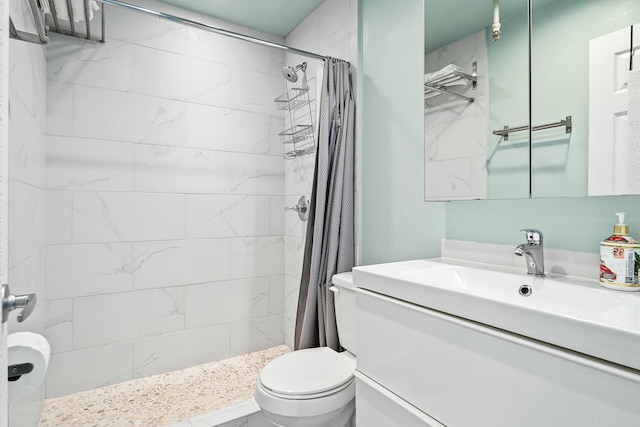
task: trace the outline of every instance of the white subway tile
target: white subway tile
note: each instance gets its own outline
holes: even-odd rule
[[[280,195],[284,195],[284,159],[281,157],[236,153],[229,153],[230,175],[230,193],[237,194],[257,194]]]
[[[285,232],[284,223],[285,225],[285,220],[284,216],[290,211],[285,212],[285,197],[281,196],[271,196],[270,201],[270,235],[283,235]],[[294,206],[295,204],[289,206]]]
[[[282,49],[272,48],[270,50],[270,69],[269,73],[274,76],[278,77],[282,77],[282,69],[285,63],[285,53]],[[284,44],[283,38],[280,42],[277,43]]]
[[[51,191],[46,191],[46,242],[48,245],[57,244],[67,244],[72,242],[72,201],[73,193],[69,191]]]
[[[268,276],[252,278],[187,286],[185,290],[185,310],[186,328],[190,329],[262,317],[269,315],[269,304],[270,284]]]
[[[233,115],[234,111],[222,107],[192,103],[186,103],[187,128],[186,137],[184,141],[184,146],[217,150],[227,150],[233,146],[232,131],[229,118]]]
[[[50,345],[52,354],[56,354],[71,351],[73,347],[72,344],[72,322],[73,318],[72,307],[72,299],[51,300],[47,301],[45,305],[45,324],[44,335]]]
[[[172,371],[223,359],[229,357],[229,325],[216,326],[161,335],[134,341],[134,377],[139,378],[161,373]]]
[[[270,236],[266,237],[254,237],[236,238],[230,239],[230,278],[240,278],[282,274],[284,269],[283,250],[284,242],[282,236]]]
[[[53,245],[47,247],[46,267],[47,279],[46,291],[48,300],[121,292],[133,289],[133,255],[131,243],[98,243],[92,244]]]
[[[115,39],[124,41],[138,45],[179,53],[184,53],[186,41],[185,38],[186,30],[185,26],[164,20],[138,14],[125,9],[117,8],[108,9],[108,34],[110,39]],[[161,4],[163,9],[168,6],[162,3],[153,3],[150,7],[157,9]]]
[[[271,116],[264,114],[200,104],[187,103],[187,137],[184,145],[192,147],[226,151],[262,154],[270,154],[271,148]]]
[[[43,188],[45,184],[45,135],[43,127],[34,117],[21,100],[17,96],[15,92],[11,89],[9,99],[9,127],[8,132],[10,144],[8,144],[9,150],[9,178],[24,183]]]
[[[92,347],[149,337],[184,330],[184,288],[165,288],[77,298],[73,301],[73,344],[75,349]]]
[[[284,117],[272,116],[270,124],[271,128],[270,140],[271,142],[271,154],[275,156],[283,156],[285,151],[285,144],[283,144],[280,134],[285,130],[285,121]]]
[[[75,86],[74,92],[73,127],[75,136],[97,139],[126,142],[140,142],[167,145],[183,145],[178,142],[186,137],[186,117],[184,104],[176,101],[135,94],[84,86]]]
[[[230,151],[260,154],[271,154],[271,116],[265,114],[235,110],[226,110],[227,114],[227,120],[231,129],[231,140],[227,141],[226,148]]]
[[[73,393],[92,389],[133,379],[133,343],[127,342],[113,345],[103,346],[51,355],[46,378],[46,398],[53,398]]]
[[[135,148],[134,187],[136,191],[186,193],[217,193],[226,192],[229,186],[229,179],[228,154],[214,151],[186,148],[178,148],[141,144],[137,144]]]
[[[148,289],[225,280],[229,277],[229,243],[227,239],[204,239],[198,240],[155,242],[134,242],[134,285],[136,289]]]
[[[284,78],[271,75],[243,69],[233,68],[230,73],[227,90],[229,94],[228,105],[236,109],[261,113],[277,116],[280,114],[277,109],[274,100],[285,91]]]
[[[73,200],[73,238],[76,243],[162,240],[171,240],[184,238],[184,196],[177,194],[115,193],[75,192]]]
[[[269,314],[272,315],[283,314],[284,310],[284,287],[285,275],[276,275],[269,278],[270,287],[269,290]]]
[[[48,134],[55,135],[61,135],[72,136],[74,133],[74,85],[69,83],[62,83],[49,80],[47,84],[46,108],[47,112],[46,117],[46,130]]]
[[[133,45],[116,40],[110,39],[108,43],[101,44],[86,40],[55,35],[47,47],[47,76],[49,80],[73,83],[79,85],[91,86],[122,91],[131,91],[133,87]]]
[[[297,278],[301,277],[303,262],[305,242],[304,238],[291,235],[286,235],[284,239],[284,271],[286,275]]]
[[[46,201],[46,192],[42,189],[11,180],[9,184],[10,201],[9,206],[9,215],[11,219],[8,223],[9,235],[8,261],[9,267],[13,267],[37,252],[45,245],[46,219],[45,205]]]
[[[458,159],[460,158],[485,155],[486,151],[486,123],[478,117],[469,117],[436,126],[439,150],[438,159],[441,160]]]
[[[271,225],[269,216],[270,208],[270,196],[255,196],[223,195],[186,195],[186,234],[188,238],[208,238],[254,236],[276,234],[271,232]]]
[[[63,137],[48,135],[47,140],[47,188],[57,190],[133,191],[133,168],[134,144],[92,139]]]
[[[189,28],[187,31],[187,55],[193,56],[211,61],[230,65],[245,68],[264,73],[269,73],[270,69],[270,50],[262,46],[220,35]]]
[[[472,167],[470,159],[466,158],[441,161],[431,161],[425,163],[425,198],[449,196],[462,197],[469,197],[473,196],[472,187]]]
[[[33,44],[29,44],[15,40],[6,43],[9,51],[9,62],[8,66],[4,71],[10,83],[11,90],[14,91],[34,117],[38,123],[45,124],[45,101],[43,98],[47,90],[46,85],[46,70],[47,66],[43,46]],[[32,17],[26,18],[32,23]]]
[[[284,340],[283,327],[283,315],[277,315],[268,317],[241,322],[231,324],[230,333],[230,356],[238,355],[261,350],[283,344]]]
[[[221,106],[228,105],[231,100],[231,80],[232,72],[229,66],[191,57],[164,51],[136,46],[134,53],[135,61],[135,92],[142,94],[177,100],[188,101]]]

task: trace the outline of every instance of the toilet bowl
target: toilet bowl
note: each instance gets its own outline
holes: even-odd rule
[[[351,273],[342,273],[333,277],[332,281],[335,286],[331,288],[335,294],[336,320],[341,344],[348,350],[340,353],[326,347],[299,350],[279,357],[267,364],[259,376],[254,396],[257,403],[267,418],[275,425],[281,427],[355,427],[355,382],[353,374],[356,368],[355,349],[355,297]]]
[[[296,427],[343,427],[348,426],[355,407],[355,385],[353,373],[356,367],[355,358],[348,354],[336,352],[326,347],[296,351],[280,357],[271,362],[263,369],[256,387],[255,398],[267,418],[277,426]]]

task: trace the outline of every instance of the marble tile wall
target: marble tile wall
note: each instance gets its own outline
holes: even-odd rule
[[[357,0],[326,0],[285,38],[285,43],[289,46],[346,60],[352,64],[352,74],[354,90],[356,86],[357,64],[357,22],[358,4]],[[295,212],[289,211],[285,212],[284,252],[284,327],[285,343],[293,350],[295,321],[304,247],[306,223],[301,222]],[[315,157],[305,156],[285,161],[285,206],[295,206],[301,195],[311,196]],[[314,117],[316,113],[315,107],[317,82],[316,77],[318,68],[322,68],[322,62],[286,52],[285,57],[286,64],[295,65],[305,61],[309,64],[307,70]]]
[[[9,263],[8,280],[12,293],[17,294],[35,293],[37,298],[36,310],[22,324],[16,321],[16,312],[10,315],[6,333],[28,331],[43,334],[45,322],[45,267],[46,261],[45,238],[45,212],[46,192],[45,185],[46,67],[45,51],[42,46],[10,39],[8,46],[9,50],[9,118],[8,122],[9,150],[9,192],[8,259]],[[9,412],[9,425],[16,427],[36,424],[44,401],[44,386],[33,393],[11,404]],[[10,15],[17,29],[29,32],[35,31],[27,2],[13,1],[8,2]]]
[[[454,64],[464,68],[470,75],[476,62],[478,79],[477,88],[473,90],[472,85],[455,87],[451,90],[476,99],[472,104],[464,100],[444,95],[433,96],[425,100],[425,200],[437,201],[444,200],[482,199],[486,197],[487,119],[488,68],[487,61],[486,32],[483,30],[477,33],[453,42],[425,56],[425,72],[435,72],[450,64]]]
[[[277,133],[283,131],[283,117],[272,100],[285,90],[280,71],[285,58],[282,52],[110,7],[107,22],[108,43],[98,44],[54,36],[47,50],[46,179],[46,258],[42,262],[47,276],[45,334],[53,347],[47,383],[48,398],[276,346],[284,342],[285,240],[284,235],[285,165]],[[281,43],[278,38],[150,1],[138,1],[134,3]],[[26,193],[25,204],[36,197]]]

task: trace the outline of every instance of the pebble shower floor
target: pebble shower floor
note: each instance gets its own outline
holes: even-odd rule
[[[151,376],[57,398],[47,399],[39,425],[40,427],[137,426],[150,426],[157,427],[166,426],[246,401],[252,397],[257,378],[263,367],[270,361],[290,351],[287,346],[282,345],[269,349],[180,370]]]

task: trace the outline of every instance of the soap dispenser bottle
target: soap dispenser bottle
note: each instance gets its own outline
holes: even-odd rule
[[[614,227],[614,234],[602,242],[600,246],[600,284],[607,288],[628,291],[640,291],[640,284],[638,278],[638,271],[640,267],[640,244],[628,235],[629,231],[629,227],[624,224],[624,220],[625,212],[618,212],[618,222]]]

